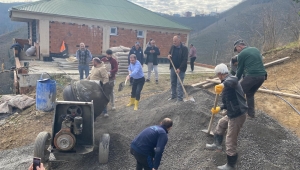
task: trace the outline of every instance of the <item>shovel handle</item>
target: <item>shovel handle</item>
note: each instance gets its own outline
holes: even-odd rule
[[[169,59],[177,76],[180,83],[184,91],[186,98],[188,98],[188,95],[186,91],[180,78],[177,72],[176,71],[176,70],[173,63],[171,59]]]
[[[125,87],[127,82],[127,77],[125,80]]]
[[[214,114],[212,114],[208,128],[208,134],[210,134],[212,122],[213,122]],[[216,94],[214,104],[214,109],[216,109],[217,104],[219,96],[219,94]]]

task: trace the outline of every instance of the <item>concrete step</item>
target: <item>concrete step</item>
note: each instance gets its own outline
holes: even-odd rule
[[[118,69],[118,72],[127,72],[128,74],[128,69],[125,69],[121,68],[123,69]]]
[[[119,65],[119,67],[117,68],[122,69],[128,69],[128,64],[127,66]]]

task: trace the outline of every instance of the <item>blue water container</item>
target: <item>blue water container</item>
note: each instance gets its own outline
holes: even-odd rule
[[[36,109],[40,111],[48,112],[53,110],[54,109],[54,105],[56,98],[56,81],[54,80],[52,80],[51,76],[47,73],[50,78],[43,79],[43,74],[45,73],[42,73],[40,78],[41,79],[37,80],[36,91]]]

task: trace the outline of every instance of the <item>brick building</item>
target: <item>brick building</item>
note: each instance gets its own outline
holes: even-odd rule
[[[154,39],[161,52],[161,57],[166,57],[172,43],[172,36],[180,34],[183,42],[187,43],[189,38],[190,29],[167,19],[157,14],[126,0],[48,0],[34,2],[19,6],[13,7],[10,11],[10,17],[12,21],[28,22],[28,34],[29,44],[36,45],[37,49],[36,59],[44,59],[50,56],[51,54],[60,52],[60,47],[63,41],[67,44],[69,53],[74,55],[78,47],[76,47],[80,42],[84,42],[89,48],[93,55],[99,55],[104,54],[109,47],[118,46],[123,46],[132,47],[136,41],[140,42],[144,49],[150,38]]]

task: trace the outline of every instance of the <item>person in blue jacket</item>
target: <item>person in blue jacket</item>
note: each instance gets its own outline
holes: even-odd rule
[[[130,56],[131,54],[135,54],[138,61],[141,63],[141,64],[143,68],[144,60],[144,56],[143,51],[141,47],[139,42],[136,42],[134,46],[131,49],[128,56],[128,65],[130,65]],[[133,79],[131,76],[130,81],[130,87],[133,83]]]
[[[129,75],[126,78],[126,80],[129,80],[132,76],[133,80],[133,83],[132,88],[130,102],[125,106],[130,106],[134,105],[134,110],[138,110],[138,108],[141,92],[143,88],[145,81],[144,74],[143,72],[141,63],[137,60],[137,58],[135,54],[131,54],[130,57],[130,64],[128,68]]]
[[[158,170],[164,149],[168,141],[168,135],[167,135],[173,125],[172,119],[168,118],[164,118],[162,122],[158,125],[148,127],[141,132],[132,142],[130,151],[136,160],[137,161],[136,170]]]

